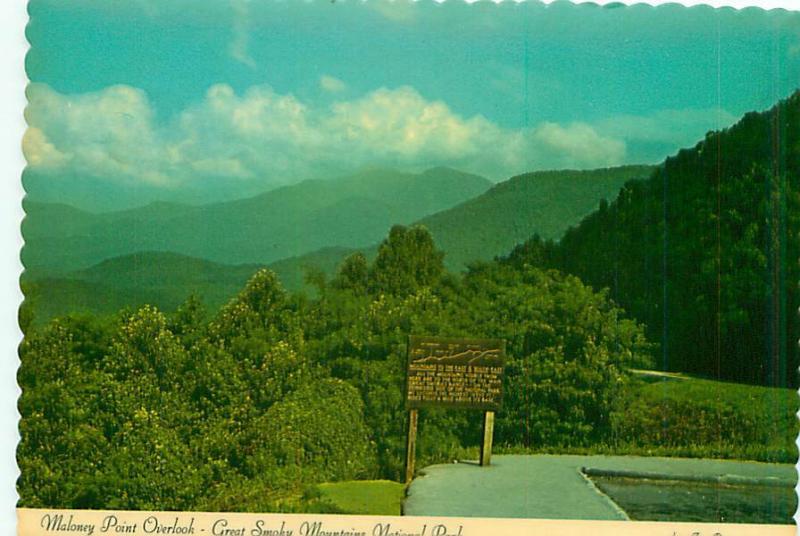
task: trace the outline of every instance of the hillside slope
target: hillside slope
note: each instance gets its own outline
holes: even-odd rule
[[[418,222],[430,230],[439,248],[446,252],[445,262],[450,269],[462,270],[466,263],[476,260],[488,260],[505,253],[535,233],[545,238],[559,239],[569,226],[575,224],[596,208],[601,200],[613,200],[623,185],[630,180],[647,178],[652,172],[653,166],[624,166],[614,168],[579,171],[569,170],[534,172],[514,177],[495,186],[482,195],[449,209],[424,218]]]
[[[570,225],[576,224],[603,200],[613,200],[626,182],[648,177],[655,168],[651,166],[623,166],[614,168],[580,171],[556,171],[534,172],[514,177],[496,185],[479,196],[415,222],[427,227],[433,236],[437,247],[445,252],[445,264],[451,271],[462,271],[470,261],[489,260],[503,254],[535,233],[548,238],[559,239]],[[346,256],[357,251],[364,252],[369,260],[375,257],[377,244],[361,248],[326,248],[276,262],[272,266],[288,289],[297,290],[304,287],[303,273],[311,269],[331,275]]]
[[[797,310],[800,305],[798,260],[800,251],[800,91],[766,112],[750,112],[730,128],[710,134],[695,146],[667,159],[649,180],[629,183],[615,201],[590,215],[575,228],[567,232],[557,246],[533,240],[511,253],[508,263],[546,264],[576,275],[596,288],[608,287],[614,299],[648,327],[649,338],[662,343],[661,367],[667,370],[693,372],[719,378],[778,386],[797,386],[798,348]]]

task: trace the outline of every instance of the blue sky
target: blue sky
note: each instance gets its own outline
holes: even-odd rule
[[[26,62],[30,79],[26,155],[42,184],[71,177],[146,190],[150,196],[173,197],[184,190],[234,196],[312,177],[331,176],[374,165],[414,170],[445,164],[500,180],[525,171],[558,167],[586,168],[637,162],[655,162],[701,139],[707,131],[728,126],[746,111],[767,108],[800,86],[800,14],[781,11],[642,6],[624,7],[525,4],[368,2],[187,1],[31,0],[28,36],[32,46]]]

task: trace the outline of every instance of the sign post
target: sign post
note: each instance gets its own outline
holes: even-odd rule
[[[418,410],[416,409],[409,409],[409,424],[407,441],[406,470],[405,480],[406,484],[410,483],[414,476],[415,464],[415,454],[417,430]]]
[[[486,466],[490,465],[493,436],[494,420],[494,411],[487,411],[484,416],[483,437],[480,452],[480,466]]]
[[[466,409],[481,409],[485,411],[480,457],[480,466],[488,466],[490,462],[494,423],[494,412],[501,407],[505,349],[505,341],[492,339],[460,339],[437,337],[409,336],[406,390],[406,406],[409,411],[409,425],[406,462],[406,484],[413,480],[414,472],[418,409],[424,407],[440,407]]]

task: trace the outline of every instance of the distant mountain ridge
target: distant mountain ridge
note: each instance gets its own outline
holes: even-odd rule
[[[613,200],[622,184],[634,178],[646,177],[654,169],[649,166],[630,166],[600,170],[535,172],[515,177],[491,187],[480,178],[440,167],[418,175],[372,170],[352,175],[338,185],[323,181],[313,181],[272,191],[253,198],[201,207],[162,202],[124,211],[93,214],[65,205],[26,203],[28,217],[24,223],[26,272],[24,278],[32,296],[50,295],[37,306],[44,318],[69,311],[70,307],[109,313],[123,306],[152,303],[167,311],[173,309],[194,291],[211,307],[217,307],[234,294],[257,269],[264,265],[275,271],[286,288],[296,291],[307,287],[306,274],[315,271],[331,275],[346,256],[360,250],[373,259],[379,242],[394,223],[421,223],[431,230],[438,247],[445,249],[448,268],[460,271],[468,262],[501,256],[533,233],[557,237],[605,199]],[[332,242],[315,249],[266,262],[236,261],[246,255],[244,251],[219,261],[224,255],[214,251],[210,261],[206,256],[146,247],[165,234],[163,248],[168,248],[178,229],[188,238],[219,235],[211,222],[233,235],[226,247],[247,242],[251,236],[266,240],[265,225],[285,218],[273,227],[280,227],[283,240],[299,240],[312,233]],[[356,245],[341,245],[372,226],[383,226],[374,239]],[[453,205],[411,221],[402,219],[412,212],[425,212],[447,202]],[[368,197],[377,174],[384,187],[379,194]],[[456,202],[465,193],[458,187],[466,181],[466,191],[479,191],[469,199]],[[111,255],[87,266],[87,259]],[[184,244],[215,246],[220,242],[200,244],[186,240]],[[398,208],[413,203],[414,211]],[[140,245],[145,251],[125,252]],[[257,248],[247,250],[252,256]]]
[[[609,202],[614,200],[623,186],[630,181],[643,180],[651,176],[658,166],[637,165],[589,170],[540,171],[517,176],[495,185],[485,193],[415,222],[428,227],[438,248],[445,252],[445,264],[450,270],[461,271],[472,261],[486,261],[506,253],[535,234],[547,239],[559,239],[569,227],[577,224],[600,205],[602,200]],[[288,288],[295,290],[304,287],[303,272],[310,269],[333,274],[338,264],[348,255],[360,250],[370,260],[377,253],[377,243],[363,248],[326,248],[276,262],[271,266]]]
[[[104,261],[90,268],[73,272],[61,277],[23,278],[23,289],[25,293],[27,306],[33,306],[35,320],[39,322],[72,312],[86,312],[109,314],[126,307],[135,308],[149,303],[165,311],[173,311],[191,295],[195,294],[211,309],[216,309],[225,303],[243,287],[249,279],[261,266],[257,265],[225,265],[168,252],[141,252]]]
[[[368,170],[338,179],[309,181],[276,189],[248,199],[201,206],[159,203],[118,212],[94,214],[67,206],[25,202],[27,216],[22,228],[26,243],[22,256],[24,265],[36,275],[58,275],[86,268],[104,260],[143,251],[166,251],[227,264],[257,263],[264,264],[331,246],[358,247],[378,242],[393,224],[411,222],[485,192],[491,185],[488,179],[446,168],[436,168],[417,174],[385,170]]]

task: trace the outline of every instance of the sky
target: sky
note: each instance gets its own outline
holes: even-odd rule
[[[624,6],[541,4],[379,1],[179,0],[31,0],[27,37],[32,45],[25,64],[30,80],[24,150],[29,165],[25,184],[33,198],[61,199],[95,210],[162,199],[201,202],[241,197],[305,179],[334,177],[374,166],[416,171],[442,164],[497,180],[537,169],[604,167],[628,163],[656,163],[703,138],[708,131],[728,127],[747,111],[766,109],[800,87],[800,13],[781,10]]]

